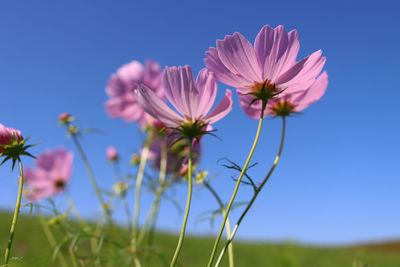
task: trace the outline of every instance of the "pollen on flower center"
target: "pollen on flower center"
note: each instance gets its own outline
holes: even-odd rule
[[[60,178],[56,180],[54,184],[55,188],[59,190],[63,190],[66,184],[64,180],[65,179]]]

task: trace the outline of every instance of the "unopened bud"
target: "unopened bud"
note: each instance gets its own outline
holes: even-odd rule
[[[140,163],[140,158],[139,154],[136,154],[132,155],[132,156],[130,161],[131,165],[139,165]]]
[[[59,115],[59,123],[63,125],[68,124],[74,121],[74,117],[72,117],[69,113],[65,112]]]
[[[115,147],[111,146],[107,148],[106,155],[109,161],[113,163],[119,160],[117,159],[119,158],[117,150],[116,151]]]

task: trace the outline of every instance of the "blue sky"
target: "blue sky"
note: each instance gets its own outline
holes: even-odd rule
[[[48,148],[62,146],[74,151],[71,141],[66,139],[63,129],[57,125],[58,114],[67,111],[78,117],[80,126],[102,129],[104,134],[85,135],[83,142],[100,184],[105,188],[112,183],[112,169],[104,157],[107,146],[114,145],[121,152],[123,160],[128,161],[131,153],[138,149],[141,141],[137,125],[109,118],[104,109],[104,103],[107,99],[104,89],[110,74],[123,64],[133,60],[155,59],[163,66],[190,65],[196,74],[203,66],[204,52],[218,40],[236,31],[240,32],[252,42],[263,25],[268,24],[274,27],[281,24],[288,30],[295,29],[299,31],[301,47],[298,60],[321,48],[327,58],[326,69],[329,76],[328,90],[323,99],[309,107],[302,115],[288,119],[288,132],[282,159],[276,171],[240,228],[238,237],[243,239],[282,240],[331,244],[400,238],[400,214],[398,210],[400,199],[399,113],[397,101],[400,97],[398,82],[400,35],[398,15],[399,4],[395,1],[286,1],[13,1],[0,1],[0,91],[2,96],[0,118],[2,124],[20,129],[25,136],[31,135],[32,142],[43,141],[32,150],[36,155]],[[215,125],[222,141],[209,136],[204,138],[204,155],[200,166],[216,175],[213,184],[227,202],[235,184],[229,177],[234,174],[217,164],[218,158],[227,157],[242,165],[254,138],[257,122],[245,116],[234,95],[235,106],[230,114]],[[279,120],[268,119],[264,125],[260,142],[253,159],[259,163],[250,173],[261,180],[272,162],[278,146],[281,124]],[[85,216],[92,217],[99,213],[99,208],[80,159],[76,153],[73,179],[69,190]],[[197,214],[216,206],[214,200],[204,189],[196,188],[188,228],[191,234],[215,234],[219,225],[218,221],[212,229],[207,222],[195,224]],[[17,172],[11,173],[7,165],[1,167],[0,208],[12,209],[17,193],[16,180]],[[170,203],[164,200],[158,227],[170,231],[179,231],[181,217]],[[174,194],[183,204],[187,190],[183,185],[176,187]],[[250,189],[242,187],[237,200],[247,200],[251,194]],[[145,213],[152,200],[151,195],[145,192],[143,199]],[[219,100],[228,86],[219,83]],[[116,216],[122,221],[124,215],[120,211]],[[33,165],[32,161],[26,158],[25,165]],[[239,214],[238,210],[233,212],[233,221]],[[123,171],[130,171],[129,166],[124,164]],[[61,197],[56,200],[62,205]]]

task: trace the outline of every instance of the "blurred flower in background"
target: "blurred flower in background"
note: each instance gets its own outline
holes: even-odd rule
[[[54,151],[47,151],[40,155],[36,160],[36,168],[27,168],[24,172],[24,178],[29,186],[24,192],[24,196],[31,201],[39,201],[45,198],[54,196],[64,191],[71,177],[72,169],[73,155],[71,152],[67,152],[64,148],[59,148]]]
[[[128,122],[137,121],[142,126],[151,125],[154,123],[154,119],[144,111],[142,107],[138,103],[134,91],[138,86],[140,84],[144,84],[158,96],[162,98],[164,97],[164,93],[161,84],[162,71],[160,65],[154,61],[148,60],[144,67],[139,61],[133,61],[124,65],[118,69],[116,73],[112,74],[109,80],[106,88],[106,92],[110,98],[105,104],[105,108],[110,117],[123,119]]]

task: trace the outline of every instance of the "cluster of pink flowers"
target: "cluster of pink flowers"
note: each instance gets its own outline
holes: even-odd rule
[[[111,77],[106,91],[113,98],[106,103],[106,109],[110,116],[123,118],[129,121],[137,120],[141,121],[145,112],[163,123],[168,127],[177,128],[185,124],[196,122],[202,126],[210,125],[227,115],[232,107],[231,91],[227,90],[224,98],[218,106],[207,115],[215,100],[217,89],[216,79],[228,85],[235,87],[239,96],[239,104],[248,116],[252,118],[259,118],[262,110],[262,96],[266,97],[266,107],[263,115],[285,116],[302,110],[312,103],[321,98],[325,91],[328,83],[326,70],[321,74],[326,60],[320,49],[300,61],[296,61],[300,45],[297,31],[293,30],[287,33],[282,25],[275,28],[265,25],[255,39],[254,46],[239,33],[228,35],[222,40],[217,41],[216,48],[212,47],[206,53],[205,63],[207,68],[201,70],[195,82],[190,67],[166,67],[162,74],[158,64],[152,62],[147,64],[145,69],[136,61],[123,66]],[[151,68],[155,82],[149,83],[147,79]],[[165,102],[166,98],[181,115],[172,110]],[[148,67],[155,65],[159,67],[155,68]]]
[[[164,126],[181,132],[186,137],[197,138],[212,129],[211,124],[221,119],[232,110],[232,94],[230,90],[226,90],[225,96],[217,106],[210,112],[215,100],[217,92],[217,84],[216,79],[235,88],[239,96],[239,105],[249,117],[256,119],[266,115],[279,116],[287,116],[295,112],[301,111],[314,102],[320,99],[325,92],[329,80],[326,71],[322,72],[326,59],[319,50],[297,62],[297,56],[300,47],[298,33],[295,29],[287,33],[282,25],[275,28],[265,25],[258,34],[253,45],[239,33],[228,35],[222,40],[217,40],[215,48],[211,47],[206,53],[205,68],[201,70],[195,81],[190,66],[166,67],[162,72],[159,64],[149,60],[145,66],[136,61],[123,65],[109,80],[106,90],[111,99],[106,102],[106,110],[111,117],[124,119],[128,121],[138,121],[140,125],[154,125],[155,120],[160,127]],[[153,147],[160,147],[156,140]],[[167,99],[171,105],[167,105]]]
[[[285,129],[285,118],[293,113],[302,111],[324,95],[328,82],[327,72],[323,70],[326,60],[320,49],[298,62],[297,58],[300,47],[298,34],[295,29],[287,33],[282,25],[275,28],[265,25],[256,37],[253,45],[242,35],[237,32],[220,40],[205,53],[205,68],[201,69],[195,80],[191,67],[186,65],[166,67],[162,70],[160,64],[149,60],[143,65],[136,60],[124,65],[111,75],[105,90],[109,98],[105,104],[105,109],[111,118],[119,118],[129,122],[137,122],[147,133],[147,139],[140,154],[133,157],[132,162],[139,166],[136,176],[136,192],[132,244],[136,244],[139,224],[140,190],[145,174],[145,167],[147,160],[151,161],[153,169],[160,170],[157,193],[160,198],[166,187],[165,177],[173,177],[169,181],[175,182],[175,178],[188,176],[188,195],[181,236],[170,266],[174,267],[182,247],[192,194],[193,168],[198,164],[202,150],[201,139],[206,134],[213,134],[213,124],[225,117],[233,108],[232,91],[227,88],[218,104],[214,106],[218,92],[217,81],[235,88],[239,98],[239,105],[251,119],[260,119],[255,141],[238,179],[230,201],[226,208],[222,207],[224,219],[210,258],[209,267],[213,262],[215,253],[229,213],[260,136],[264,116],[282,117],[283,125],[281,144],[277,157],[272,168],[260,186],[254,190],[255,194],[242,215],[244,216],[274,169],[282,152]],[[14,166],[18,160],[20,168],[20,184],[15,219],[18,215],[25,180],[28,186],[23,193],[28,200],[37,201],[55,196],[65,191],[72,174],[73,154],[62,148],[52,151],[47,151],[36,158],[36,168],[28,168],[23,171],[20,155],[33,156],[25,150],[33,145],[26,145],[20,131],[0,125],[0,157],[4,159],[0,165],[11,158]],[[111,210],[95,180],[93,172],[84,152],[77,139],[80,133],[79,128],[74,123],[74,118],[68,113],[62,113],[59,117],[59,123],[66,126],[76,145],[88,171],[90,179],[108,220],[112,223]],[[107,159],[114,164],[117,180],[114,186],[115,193],[125,198],[130,186],[128,182],[120,179],[118,167],[119,155],[116,149],[110,145],[106,152]],[[234,231],[226,244],[233,240],[235,232],[243,217],[240,217]],[[124,202],[127,215],[129,225],[130,217],[128,202]],[[15,228],[11,228],[11,240]]]

